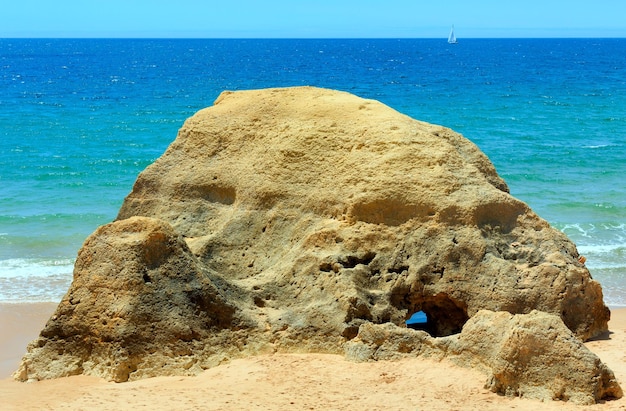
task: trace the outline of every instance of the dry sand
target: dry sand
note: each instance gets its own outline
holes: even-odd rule
[[[112,410],[139,409],[162,410],[398,410],[501,410],[505,409],[528,410],[626,410],[626,398],[589,407],[560,402],[539,402],[535,400],[502,397],[482,388],[487,377],[475,371],[457,367],[447,362],[435,362],[419,358],[397,362],[353,363],[345,361],[341,356],[313,354],[302,355],[292,354],[263,356],[239,360],[211,369],[196,377],[162,377],[118,384],[91,377],[80,376],[33,383],[17,383],[8,376],[16,367],[28,341],[34,338],[55,308],[54,304],[0,304],[0,410]],[[609,336],[586,343],[615,373],[622,386],[626,389],[626,309],[613,310]]]

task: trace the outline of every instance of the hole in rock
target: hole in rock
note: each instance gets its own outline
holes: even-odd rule
[[[429,330],[432,326],[432,323],[428,325],[428,318],[425,312],[420,310],[412,314],[410,318],[406,320],[406,326],[411,329],[427,331],[431,334],[433,333]]]
[[[356,265],[360,264],[369,265],[373,260],[376,256],[376,253],[369,251],[360,256],[353,255],[341,256],[337,261],[345,268],[352,268],[356,267]]]
[[[463,303],[454,300],[444,293],[440,293],[433,296],[424,296],[420,302],[414,306],[419,310],[414,312],[406,322],[408,328],[416,329],[425,331],[435,337],[441,337],[459,333],[469,318],[465,307]]]

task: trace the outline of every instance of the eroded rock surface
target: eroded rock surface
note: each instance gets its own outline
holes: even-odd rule
[[[156,219],[137,217],[101,227],[87,239],[77,258],[72,285],[36,341],[28,348],[32,354],[24,359],[16,376],[20,379],[45,379],[84,373],[99,376],[116,381],[127,381],[130,376],[153,375],[188,369],[197,362],[194,357],[204,340],[208,340],[217,330],[237,328],[242,322],[232,303],[224,297],[183,241],[167,223]]]
[[[269,351],[341,352],[363,325],[390,323],[401,328],[413,311],[425,311],[434,336],[455,334],[482,309],[520,314],[537,310],[556,315],[579,338],[586,339],[606,331],[609,311],[603,302],[601,287],[578,260],[576,245],[532,212],[526,204],[512,197],[487,157],[472,143],[449,129],[413,120],[380,103],[333,90],[303,87],[222,93],[213,106],[188,119],[164,155],[140,174],[116,221],[95,231],[80,251],[71,288],[37,341],[30,345],[17,377],[21,379],[40,379],[76,373],[98,374],[117,381],[164,374],[193,373],[232,357]]]
[[[569,330],[556,315],[536,311],[526,314],[514,314],[481,310],[468,321],[460,334],[435,339],[426,332],[398,327],[392,324],[362,324],[356,338],[345,344],[346,356],[354,361],[385,360],[422,356],[437,359],[448,359],[462,366],[480,369],[488,375],[485,387],[499,394],[545,400],[556,400],[571,401],[578,404],[593,404],[599,401],[621,398],[623,393],[612,371]]]

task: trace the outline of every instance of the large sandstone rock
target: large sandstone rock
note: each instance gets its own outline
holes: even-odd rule
[[[413,120],[378,102],[335,91],[306,87],[222,93],[213,106],[189,118],[163,156],[141,173],[114,222],[97,230],[84,244],[76,264],[73,285],[37,341],[32,343],[17,375],[20,380],[47,378],[75,373],[88,373],[119,381],[153,375],[193,373],[232,357],[266,351],[343,352],[343,345],[355,337],[362,325],[390,323],[403,327],[405,319],[419,309],[427,313],[433,336],[457,334],[468,320],[482,309],[520,314],[538,310],[558,316],[577,337],[586,339],[606,331],[609,311],[602,301],[602,291],[581,262],[574,244],[512,196],[486,156],[472,143],[449,129]]]

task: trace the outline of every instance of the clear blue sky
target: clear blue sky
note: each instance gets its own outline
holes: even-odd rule
[[[626,0],[341,0],[153,0],[9,0],[0,5],[0,37],[273,37],[446,37],[451,25],[455,24],[457,37],[626,37]]]

